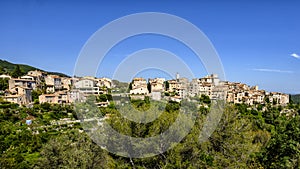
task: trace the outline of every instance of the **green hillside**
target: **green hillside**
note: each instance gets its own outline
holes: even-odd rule
[[[0,58],[0,74],[10,74],[14,71],[17,66],[18,65],[20,69],[23,74],[27,74],[27,72],[34,70],[40,70],[50,74],[53,74],[58,75],[64,77],[70,77],[62,73],[54,72],[48,72],[31,66],[23,64],[17,64],[11,63],[5,60],[1,60]]]
[[[295,94],[297,95],[291,95],[291,100],[295,103],[300,103],[300,94]]]
[[[35,70],[41,70],[36,68],[35,68],[31,66],[20,64],[14,64],[4,60],[0,60],[0,73],[8,73],[8,74],[12,72],[15,69],[16,65],[20,65],[19,66],[22,72],[27,73],[28,71]]]

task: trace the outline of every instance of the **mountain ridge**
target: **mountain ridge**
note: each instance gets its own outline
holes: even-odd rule
[[[70,77],[70,76],[63,73],[57,72],[52,72],[43,70],[26,64],[18,64],[14,63],[4,60],[0,59],[0,74],[9,74],[14,70],[17,65],[20,67],[21,71],[25,74],[28,74],[26,73],[30,71],[37,70],[42,71],[47,73],[50,74],[58,75],[64,77]]]

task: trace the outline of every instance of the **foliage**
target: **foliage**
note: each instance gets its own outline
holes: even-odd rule
[[[101,94],[97,97],[97,101],[101,102],[112,101],[113,99],[111,94]]]
[[[87,135],[83,133],[79,133],[77,130],[72,130],[64,134],[61,134],[49,140],[49,142],[44,145],[41,149],[40,153],[41,157],[38,162],[36,168],[95,168],[107,168],[107,163],[108,159],[106,159],[107,153],[89,139]]]
[[[6,72],[4,68],[0,66],[0,74],[5,74]]]
[[[200,97],[199,101],[202,103],[209,104],[211,103],[211,101],[209,97],[210,96],[204,95],[202,94]]]
[[[128,87],[128,91],[132,90],[132,86],[133,82],[130,82]]]
[[[24,72],[22,72],[19,65],[16,65],[15,69],[9,74],[14,78],[20,77],[20,76],[24,75]]]
[[[164,81],[165,91],[168,91],[169,89],[169,82],[168,81]]]
[[[6,79],[8,78],[3,79],[1,77],[0,82],[0,92],[2,90],[3,91],[7,89],[8,89],[9,86],[8,81],[10,79]]]
[[[3,71],[4,69],[6,73],[10,73],[9,74],[15,70],[18,65],[19,67],[19,69],[23,72],[27,72],[32,70],[36,70],[36,68],[26,65],[20,64],[14,64],[4,60],[0,60],[0,67],[2,67]]]
[[[152,91],[150,82],[147,83],[147,88],[149,92],[150,93],[151,93],[151,89]]]
[[[189,105],[196,110],[193,115],[196,119],[195,124],[187,136],[179,143],[171,149],[154,157],[135,159],[116,156],[102,149],[91,140],[82,129],[88,127],[88,124],[73,123],[69,124],[62,124],[56,123],[66,118],[73,120],[84,118],[101,118],[106,115],[108,124],[117,131],[128,136],[145,138],[158,135],[165,131],[176,121],[179,111],[183,109],[183,105],[188,105],[184,99],[181,103],[173,102],[164,103],[150,100],[149,96],[142,100],[131,100],[130,104],[99,108],[92,104],[98,99],[107,99],[108,95],[101,95],[97,97],[89,97],[86,103],[79,103],[75,105],[41,104],[36,104],[29,108],[22,107],[2,101],[0,105],[0,168],[299,168],[300,164],[300,115],[300,105],[292,104],[285,107],[267,105],[250,107],[244,104],[226,104],[222,117],[216,129],[207,140],[199,140],[206,119],[212,109],[213,103],[204,96],[199,97],[200,103],[211,104],[211,106],[200,105],[198,109]],[[133,116],[143,119],[155,119],[148,123],[139,123],[129,120]],[[293,116],[288,116],[280,112],[286,109],[294,112]],[[32,119],[32,125],[25,124],[26,119]],[[129,144],[126,140],[122,140],[124,144]]]
[[[265,167],[272,168],[300,168],[300,142],[299,144],[300,136],[300,116],[296,116],[296,117],[291,119],[279,118],[276,127],[277,128],[276,132],[272,137],[270,141],[267,145],[258,156],[260,161]]]
[[[44,93],[40,90],[32,90],[31,94],[32,96],[32,100],[38,100],[40,95],[41,95]]]

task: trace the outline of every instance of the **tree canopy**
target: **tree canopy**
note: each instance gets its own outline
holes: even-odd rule
[[[252,107],[242,104],[226,104],[224,111],[216,129],[207,140],[200,141],[199,137],[202,132],[203,126],[211,107],[198,107],[194,113],[195,123],[189,133],[177,144],[171,149],[158,155],[147,158],[129,158],[121,157],[99,147],[89,135],[88,124],[76,122],[77,119],[90,118],[100,118],[107,117],[106,122],[118,132],[128,136],[145,138],[158,135],[167,130],[176,120],[186,101],[165,103],[153,101],[148,98],[144,100],[131,100],[129,104],[98,108],[90,104],[99,99],[107,99],[108,95],[102,95],[101,97],[89,98],[87,103],[80,103],[74,107],[70,105],[45,104],[36,104],[29,108],[22,107],[2,101],[0,105],[0,156],[0,168],[254,168],[300,168],[300,115],[300,105],[294,104],[283,107],[270,104],[266,105],[264,111],[256,105]],[[140,119],[158,118],[148,123],[141,123],[130,120],[134,116]],[[213,103],[204,96],[200,96],[198,102],[208,104]],[[283,110],[289,110],[292,114],[282,114]],[[26,120],[33,120],[31,125],[26,124]],[[130,144],[127,140],[121,140],[125,144]],[[122,116],[121,111],[128,117]],[[80,109],[82,114],[78,113]]]

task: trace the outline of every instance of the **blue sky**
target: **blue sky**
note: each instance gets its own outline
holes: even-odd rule
[[[299,1],[238,1],[176,1],[166,0],[162,2],[158,1],[112,1],[108,2],[92,1],[72,1],[44,0],[8,1],[0,1],[0,53],[1,59],[16,63],[28,64],[45,70],[61,72],[72,75],[77,58],[82,47],[93,33],[106,24],[118,18],[131,14],[141,12],[160,12],[172,14],[188,20],[204,32],[216,48],[223,65],[227,80],[246,83],[250,85],[258,85],[262,88],[271,91],[277,91],[289,93],[300,93],[299,76],[300,59],[296,57],[300,54],[300,22]],[[184,46],[169,38],[153,36],[134,37],[124,41],[114,48],[104,61],[106,67],[100,67],[98,76],[110,76],[117,64],[130,53],[145,48],[160,48],[171,51],[180,56],[190,66],[198,71],[197,76],[202,76],[206,74],[203,65],[195,64],[189,56],[193,55]]]

